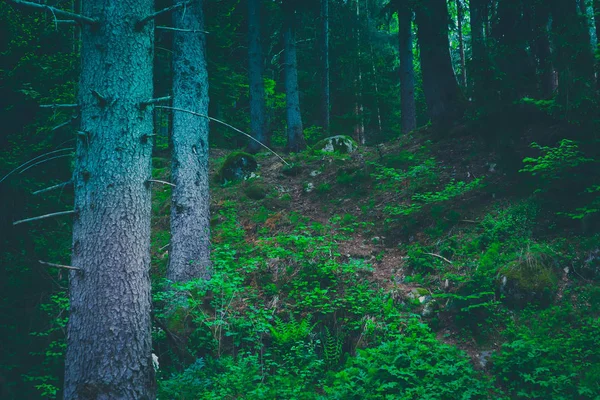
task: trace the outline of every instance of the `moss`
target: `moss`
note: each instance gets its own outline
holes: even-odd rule
[[[338,135],[327,138],[320,141],[313,147],[313,150],[318,150],[326,152],[349,153],[354,151],[358,146],[356,142],[351,137],[343,135]]]
[[[258,164],[254,156],[245,152],[233,152],[227,157],[218,171],[217,178],[219,182],[224,183],[247,178],[251,173],[257,170]]]
[[[296,164],[288,164],[290,165],[285,165],[282,169],[282,173],[287,176],[298,176],[302,171],[302,167]]]
[[[255,182],[251,182],[253,183],[249,183],[244,189],[244,192],[248,198],[255,200],[260,200],[264,199],[267,195],[268,189],[262,184]]]

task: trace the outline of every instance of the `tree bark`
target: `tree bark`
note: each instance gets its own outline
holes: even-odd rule
[[[168,279],[175,282],[183,282],[198,278],[209,279],[211,275],[210,254],[209,184],[208,175],[208,155],[209,123],[207,119],[197,117],[188,113],[175,112],[173,116],[172,149],[172,181],[175,185],[172,195],[171,220],[171,244],[167,274]],[[205,35],[201,33],[175,32],[173,51],[173,107],[188,110],[205,115],[208,115],[208,77],[205,54]],[[174,27],[199,31],[204,30],[203,0],[194,0],[190,7],[177,10],[173,15]]]
[[[597,47],[594,54],[598,54],[600,47],[600,0],[594,0],[593,3],[594,19],[595,27],[597,42]],[[600,90],[600,58],[596,58],[596,82],[597,90]]]
[[[423,0],[416,10],[416,20],[418,28],[418,36],[421,52],[421,65],[423,77],[423,88],[430,118],[434,125],[446,125],[462,117],[464,113],[464,101],[452,67],[449,48],[448,31],[448,12],[446,0]]]
[[[298,152],[306,148],[306,144],[303,132],[303,128],[300,107],[297,70],[296,35],[296,10],[291,0],[287,0],[283,5],[284,17],[284,42],[285,64],[286,115],[287,117],[288,150],[292,152]]]
[[[330,72],[329,49],[329,0],[321,0],[321,14],[322,24],[321,39],[322,49],[321,53],[322,73],[322,106],[321,104],[322,112],[322,127],[325,134],[328,135],[330,131],[330,112],[331,108],[330,87]]]
[[[359,144],[364,145],[366,142],[364,116],[363,93],[362,71],[361,64],[362,54],[361,50],[360,9],[360,0],[356,0],[356,18],[355,25],[357,53],[356,63],[357,67],[357,73],[355,81],[355,115],[356,119],[355,130],[355,138]]]
[[[261,0],[248,0],[248,5],[249,17],[248,21],[249,29],[249,75],[250,97],[251,123],[251,135],[258,141],[267,145],[269,144],[266,120],[266,112],[265,93],[263,77],[263,56],[260,33],[260,18]],[[252,153],[257,152],[263,148],[255,141],[250,141],[248,147],[248,151]]]
[[[554,79],[554,69],[552,61],[552,56],[551,45],[548,27],[550,15],[550,11],[548,5],[544,2],[537,2],[532,7],[533,14],[532,33],[532,39],[531,48],[533,49],[537,63],[539,92],[542,98],[551,98],[555,90]]]
[[[459,45],[459,49],[461,70],[461,83],[463,87],[467,87],[467,76],[466,65],[465,50],[463,32],[463,6],[461,0],[456,0],[457,14],[457,24]]]
[[[413,12],[406,3],[401,3],[397,11],[399,30],[399,47],[400,69],[401,103],[401,125],[402,133],[406,134],[416,129],[417,125],[416,121],[415,84],[413,50],[412,17]]]
[[[140,30],[135,29],[134,22],[153,12],[151,0],[131,0],[124,2],[98,0],[85,4],[83,14],[101,21],[97,29],[82,27],[82,61],[79,86],[79,103],[81,107],[81,131],[86,132],[86,137],[78,141],[74,174],[75,202],[76,215],[74,219],[72,265],[83,270],[70,272],[70,311],[65,368],[64,399],[152,399],[156,396],[151,353],[150,237],[151,198],[147,181],[151,176],[152,142],[143,138],[153,131],[152,107],[140,108],[140,103],[152,97],[153,29],[151,24]]]

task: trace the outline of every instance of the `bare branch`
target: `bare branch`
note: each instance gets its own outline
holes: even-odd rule
[[[70,179],[69,181],[54,185],[47,188],[36,191],[31,194],[36,195],[37,195],[49,192],[57,189],[61,189],[73,184],[73,183]]]
[[[63,154],[65,155],[61,155],[45,159],[35,163],[20,171],[19,174],[21,174],[34,167],[43,163],[57,159],[62,158],[68,157],[72,157],[72,154]]]
[[[163,9],[155,12],[143,18],[136,23],[136,29],[140,29],[148,22],[153,19],[157,17],[171,12],[183,7],[189,6],[191,2],[189,1],[184,1]]]
[[[35,3],[27,1],[17,0],[5,0],[10,4],[17,6],[42,10],[46,12],[52,13],[53,15],[68,18],[75,21],[93,26],[100,24],[98,20],[81,15],[58,9],[47,5]]]
[[[424,254],[426,254],[443,260],[452,265],[453,264],[452,261],[451,261],[444,257],[440,255],[432,253],[425,252]]]
[[[91,92],[94,97],[98,100],[99,104],[101,107],[105,107],[108,102],[108,101],[105,96],[101,95],[98,91],[94,90],[91,91]]]
[[[79,104],[45,104],[43,105],[39,105],[40,108],[49,108],[53,109],[62,108],[78,108],[79,106]]]
[[[184,109],[166,106],[156,106],[155,109],[165,109],[183,112],[210,120],[221,124],[232,129],[237,132],[242,134],[253,140],[272,153],[280,159],[284,163],[289,166],[289,163],[278,154],[267,146],[250,135],[233,126],[215,118],[188,110]]]
[[[79,271],[83,271],[81,268],[70,266],[52,263],[41,261],[43,260],[39,260],[39,263],[45,265],[52,267],[61,268],[71,270]]]
[[[56,150],[51,152],[45,153],[30,160],[22,164],[15,168],[7,174],[1,179],[0,178],[0,183],[1,183],[8,177],[19,170],[20,169],[33,162],[39,159],[49,155],[54,154],[65,151],[70,151],[75,149],[73,148],[64,148],[62,149]]]
[[[156,26],[155,29],[156,30],[172,31],[181,32],[198,33],[209,34],[209,32],[204,30],[184,29],[171,27],[165,26]]]
[[[154,179],[148,179],[147,182],[154,183],[158,183],[174,187],[176,187],[176,185],[172,183],[160,180]]]
[[[59,129],[69,125],[69,124],[74,123],[72,122],[78,118],[75,116],[73,117],[67,121],[63,123],[58,125],[51,129],[51,132],[53,132]]]
[[[149,99],[140,103],[140,107],[144,107],[150,105],[159,103],[163,102],[167,102],[171,100],[171,96],[166,96],[162,97]]]
[[[58,212],[44,215],[36,217],[26,219],[13,222],[13,226],[23,223],[26,223],[35,221],[48,218],[65,215],[75,214],[77,212],[74,210],[70,210],[68,211]]]

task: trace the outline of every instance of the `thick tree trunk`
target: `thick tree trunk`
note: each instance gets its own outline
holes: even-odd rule
[[[418,28],[418,36],[421,52],[421,65],[423,77],[423,87],[429,114],[433,124],[438,125],[450,124],[464,115],[464,101],[452,67],[449,49],[448,32],[448,13],[446,0],[423,0],[416,10],[416,20]]]
[[[284,42],[285,64],[286,113],[287,117],[288,150],[292,152],[298,152],[306,148],[306,144],[303,132],[303,128],[300,107],[297,71],[296,38],[296,23],[295,8],[289,1],[283,5],[284,17]]]
[[[330,72],[329,49],[329,0],[321,0],[321,17],[322,21],[321,40],[322,49],[321,52],[322,74],[322,94],[321,98],[322,102],[321,106],[322,110],[322,124],[323,130],[327,136],[330,131],[330,112],[331,108],[330,91]]]
[[[171,219],[171,240],[167,278],[175,282],[182,282],[198,278],[208,279],[211,275],[210,256],[209,179],[208,181],[209,129],[208,120],[186,113],[174,111],[173,120],[172,145],[172,178],[174,185],[172,196]],[[173,53],[173,107],[189,110],[204,115],[208,114],[208,78],[205,55],[205,35],[201,33],[183,32],[175,32]],[[203,8],[203,0],[194,0],[191,6],[173,13],[174,26],[181,29],[200,31],[204,29]]]
[[[266,114],[265,93],[263,77],[263,55],[260,34],[260,14],[261,0],[248,0],[248,6],[249,16],[248,20],[249,30],[249,75],[250,97],[251,123],[251,133],[254,138],[260,142],[267,145],[269,144],[269,139],[267,131]],[[248,146],[248,151],[254,153],[262,149],[259,143],[251,140]]]
[[[150,245],[151,196],[147,181],[151,176],[152,141],[147,137],[153,132],[152,107],[140,108],[140,103],[152,97],[153,29],[151,23],[139,31],[135,27],[135,21],[153,12],[151,0],[131,0],[124,2],[98,0],[84,4],[83,13],[102,21],[97,29],[82,27],[82,61],[79,88],[79,103],[81,107],[81,137],[78,141],[74,174],[75,202],[76,215],[74,219],[72,265],[81,268],[83,272],[70,272],[70,311],[65,368],[64,399],[154,399],[155,387],[151,353]]]
[[[457,23],[459,46],[459,50],[461,70],[461,83],[463,87],[467,87],[467,78],[466,65],[465,50],[463,32],[463,9],[462,0],[456,0],[457,14]]]
[[[594,0],[593,3],[594,19],[597,43],[596,53],[597,55],[600,48],[600,0]],[[600,58],[596,58],[596,85],[598,90],[600,90]]]
[[[406,134],[416,129],[415,82],[413,52],[412,17],[412,11],[406,4],[402,4],[397,11],[399,28],[399,47],[400,69],[401,103],[401,125],[402,133]]]
[[[485,39],[486,24],[488,8],[486,4],[487,0],[470,0],[469,4],[470,10],[471,37],[472,45],[471,78],[471,91],[476,101],[484,97],[489,79],[488,57]]]

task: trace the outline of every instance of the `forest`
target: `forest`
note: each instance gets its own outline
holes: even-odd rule
[[[0,399],[164,400],[169,399],[387,399],[600,399],[600,0],[1,0],[0,5],[0,265]]]

